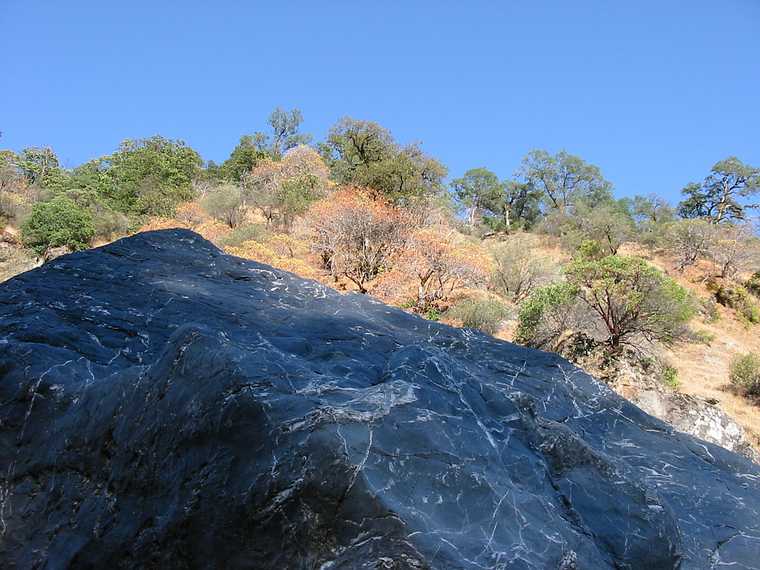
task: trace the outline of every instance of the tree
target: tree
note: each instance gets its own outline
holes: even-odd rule
[[[244,197],[239,187],[229,183],[225,183],[210,191],[202,200],[201,205],[207,213],[225,223],[231,228],[237,227],[244,219],[246,208]]]
[[[674,214],[673,209],[666,200],[653,194],[645,196],[637,195],[629,202],[628,207],[634,220],[640,227],[649,224],[658,224],[667,223],[673,220]]]
[[[519,172],[524,181],[541,193],[545,207],[564,211],[582,200],[595,205],[611,199],[611,185],[602,175],[598,167],[587,163],[580,158],[563,151],[553,155],[543,150],[533,150],[525,157]]]
[[[272,133],[270,147],[270,152],[272,156],[278,159],[287,151],[300,145],[304,145],[309,143],[312,138],[308,135],[297,132],[303,120],[302,114],[299,109],[293,109],[289,111],[285,111],[278,107],[271,114],[268,119],[268,123],[272,129]]]
[[[596,241],[606,255],[613,255],[617,253],[621,245],[630,239],[634,234],[634,226],[633,221],[623,204],[612,202],[606,203],[592,208],[584,202],[576,206],[576,213],[571,219],[574,223],[578,243],[588,240]]]
[[[324,195],[328,186],[328,170],[318,153],[305,145],[288,150],[280,161],[265,159],[248,174],[242,180],[246,202],[259,210],[265,219],[268,227],[278,220],[284,229],[289,230],[294,218],[304,214],[310,204]]]
[[[758,244],[758,239],[754,234],[751,228],[746,225],[735,225],[723,224],[714,231],[711,239],[706,245],[706,255],[716,264],[719,278],[734,278],[739,272],[747,270],[760,260],[760,248]]]
[[[517,228],[528,229],[540,218],[540,205],[541,193],[535,189],[532,184],[512,180],[502,184],[502,193],[496,203],[489,205],[489,209],[494,215],[486,219],[486,223],[495,229],[503,228],[508,234]]]
[[[41,187],[46,187],[55,186],[60,180],[63,175],[58,158],[54,151],[49,147],[29,147],[22,150],[19,155],[16,163],[22,174],[30,185],[35,184]]]
[[[701,259],[708,257],[709,253],[713,248],[713,241],[715,237],[715,226],[703,219],[688,219],[674,222],[668,225],[666,236],[668,247],[675,255],[678,261],[678,270],[683,271],[686,267],[694,265]]]
[[[636,231],[636,241],[651,248],[658,248],[663,244],[668,226],[674,219],[676,213],[667,201],[653,194],[645,196],[639,195],[627,200],[627,208],[634,222]]]
[[[683,335],[686,330],[686,325],[695,312],[688,291],[640,258],[611,255],[598,260],[576,259],[566,270],[567,279],[570,285],[576,288],[579,298],[596,316],[607,336],[606,341],[614,350],[624,344],[634,344],[637,338],[669,344]]]
[[[234,182],[239,182],[258,165],[270,157],[266,149],[266,142],[260,133],[257,135],[245,135],[241,137],[239,143],[233,150],[228,159],[219,167],[219,171],[224,178]]]
[[[279,161],[287,151],[301,145],[307,144],[312,139],[309,135],[298,132],[303,119],[301,112],[297,109],[286,111],[278,107],[269,116],[267,122],[273,133],[256,132],[252,135],[245,135],[241,137],[239,143],[233,150],[230,156],[218,169],[218,173],[225,179],[235,182],[240,182],[257,166],[268,159]]]
[[[366,293],[366,284],[383,270],[402,246],[407,232],[407,224],[403,213],[384,200],[371,198],[368,192],[356,189],[345,188],[316,203],[310,208],[306,220],[312,242],[312,249],[319,254],[325,267],[336,277],[343,275],[356,284],[361,293]]]
[[[95,236],[95,229],[91,213],[86,209],[79,206],[72,200],[64,196],[59,196],[48,202],[41,202],[34,205],[31,215],[22,227],[22,237],[25,245],[35,250],[39,254],[43,254],[48,248],[66,246],[73,251],[88,248],[90,240]]]
[[[88,168],[104,174],[100,183],[99,191],[107,198],[114,209],[126,213],[136,215],[171,215],[176,205],[193,197],[192,182],[200,168],[202,161],[198,153],[186,145],[183,141],[167,139],[158,135],[147,139],[125,140],[114,154],[98,160]]]
[[[325,143],[320,145],[321,152],[332,173],[333,177],[339,184],[366,188],[375,196],[398,203],[406,203],[417,197],[434,195],[441,192],[446,170],[439,162],[426,155],[418,145],[399,146],[388,131],[374,122],[344,118],[332,127]]]
[[[481,211],[484,207],[492,206],[498,203],[502,195],[503,187],[497,176],[487,168],[476,168],[466,171],[463,177],[452,180],[451,186],[458,200],[468,210],[468,224],[472,229],[480,217]]]
[[[547,260],[537,255],[536,250],[530,246],[527,237],[518,234],[496,248],[493,255],[494,261],[494,268],[491,275],[491,285],[496,292],[509,298],[513,303],[519,303],[526,299],[536,288],[542,285],[550,278],[551,274]]]
[[[730,157],[725,160],[718,162],[712,167],[711,172],[702,183],[690,183],[681,191],[685,198],[679,205],[679,214],[685,218],[703,218],[714,224],[732,221],[740,221],[746,219],[746,209],[758,207],[758,204],[745,204],[745,199],[760,193],[760,170],[745,164],[735,157]]]
[[[417,290],[416,309],[424,311],[437,303],[448,299],[456,289],[465,286],[478,286],[486,281],[489,271],[488,261],[478,247],[460,240],[452,230],[441,226],[417,229],[406,240],[398,260],[398,267],[402,272],[416,276]]]

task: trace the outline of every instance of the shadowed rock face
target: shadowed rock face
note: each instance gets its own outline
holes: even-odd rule
[[[65,256],[0,286],[0,564],[4,568],[484,568],[547,569],[760,567],[760,468],[730,452],[673,431],[555,355],[524,349],[486,336],[426,321],[359,295],[342,296],[319,285],[253,262],[228,257],[192,232],[173,230],[140,234],[99,249]]]

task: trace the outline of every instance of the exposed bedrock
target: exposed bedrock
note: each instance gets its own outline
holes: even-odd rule
[[[731,452],[683,434],[647,414],[556,355],[525,349],[481,334],[429,322],[360,295],[343,295],[267,266],[227,256],[191,231],[172,230],[140,234],[97,249],[62,257],[0,285],[0,565],[4,568],[435,568],[573,569],[760,568],[760,467]]]

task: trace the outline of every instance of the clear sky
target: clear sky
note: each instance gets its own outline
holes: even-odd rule
[[[0,132],[0,148],[51,144],[67,167],[113,150],[121,140],[159,134],[185,140],[207,159],[224,160],[242,134],[261,129],[274,106],[299,107],[305,116],[304,129],[320,139],[341,115],[380,121],[402,142],[419,141],[456,176],[473,167],[486,166],[505,178],[514,172],[524,154],[533,148],[564,149],[600,166],[621,195],[655,192],[674,200],[683,184],[703,177],[713,163],[731,154],[760,167],[760,0],[498,0],[290,1],[266,2],[135,0],[121,2],[85,0],[0,0]]]

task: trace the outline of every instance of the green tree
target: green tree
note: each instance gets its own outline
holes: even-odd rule
[[[219,167],[219,171],[222,176],[230,181],[239,182],[259,164],[270,156],[266,148],[267,144],[264,136],[259,133],[256,135],[246,135],[242,136],[238,144],[233,150],[229,158]]]
[[[218,168],[218,172],[221,177],[234,182],[240,182],[257,166],[263,161],[269,158],[279,160],[284,156],[286,152],[300,145],[306,145],[311,139],[311,135],[300,133],[299,129],[303,119],[301,112],[297,109],[286,111],[278,107],[269,116],[267,122],[271,130],[271,134],[260,132],[242,136],[238,144],[233,150],[229,158]]]
[[[511,180],[504,183],[502,187],[503,191],[497,202],[489,208],[493,215],[485,220],[489,225],[497,230],[502,228],[508,233],[516,229],[528,229],[534,225],[541,215],[540,208],[541,193],[530,183]]]
[[[467,217],[469,226],[473,228],[481,215],[483,209],[496,207],[503,194],[503,186],[496,175],[488,169],[482,167],[468,170],[461,178],[453,179],[451,186],[460,204],[464,206],[468,213]]]
[[[594,207],[583,202],[578,205],[574,216],[570,219],[575,223],[575,239],[581,243],[588,240],[596,241],[600,246],[601,250],[607,255],[617,254],[618,250],[622,244],[632,238],[634,234],[634,222],[626,208],[625,203],[611,202]]]
[[[627,344],[635,343],[635,339],[642,338],[648,341],[657,341],[669,344],[686,333],[686,325],[695,312],[688,291],[640,258],[611,255],[597,260],[577,259],[565,270],[568,282],[577,289],[579,298],[597,318],[606,334],[609,345],[614,348]]]
[[[269,147],[270,154],[277,159],[281,158],[287,151],[300,145],[308,144],[311,139],[310,135],[304,134],[298,132],[303,119],[300,109],[294,109],[286,111],[278,107],[271,114],[268,119],[268,123],[272,130],[271,141]]]
[[[48,248],[65,246],[73,250],[86,249],[95,234],[95,229],[92,215],[90,211],[78,205],[72,200],[64,196],[58,196],[48,202],[41,202],[34,205],[31,215],[22,227],[22,237],[25,245],[33,249],[39,254],[43,254]]]
[[[442,190],[446,170],[443,165],[423,152],[417,144],[400,147],[388,131],[374,122],[344,118],[332,127],[326,141],[320,145],[320,150],[335,180],[340,184],[368,188],[375,195],[400,203],[407,203],[419,197],[438,195]]]
[[[50,147],[30,147],[22,150],[15,161],[15,165],[28,184],[47,190],[57,190],[66,185],[67,173],[61,168],[58,157]]]
[[[106,199],[114,209],[132,215],[170,215],[177,203],[193,198],[192,182],[202,163],[199,154],[181,141],[155,136],[147,139],[125,140],[114,154],[96,160],[77,170],[75,177],[77,181],[86,181],[96,187],[99,194]]]
[[[643,226],[647,224],[661,224],[671,222],[674,218],[674,213],[673,209],[666,200],[653,194],[645,196],[641,195],[637,195],[632,199],[628,200],[628,208],[634,220],[639,226]]]
[[[533,150],[525,157],[519,172],[522,179],[540,193],[546,208],[564,211],[581,201],[597,204],[611,200],[611,183],[604,179],[598,167],[587,163],[580,158],[563,151],[553,155],[543,150]]]
[[[758,207],[757,204],[746,203],[746,199],[760,193],[760,170],[745,164],[736,157],[730,157],[725,160],[716,163],[709,174],[702,183],[690,183],[681,191],[685,198],[679,205],[679,214],[684,218],[703,218],[714,224],[733,221],[740,221],[746,219],[746,209]]]

